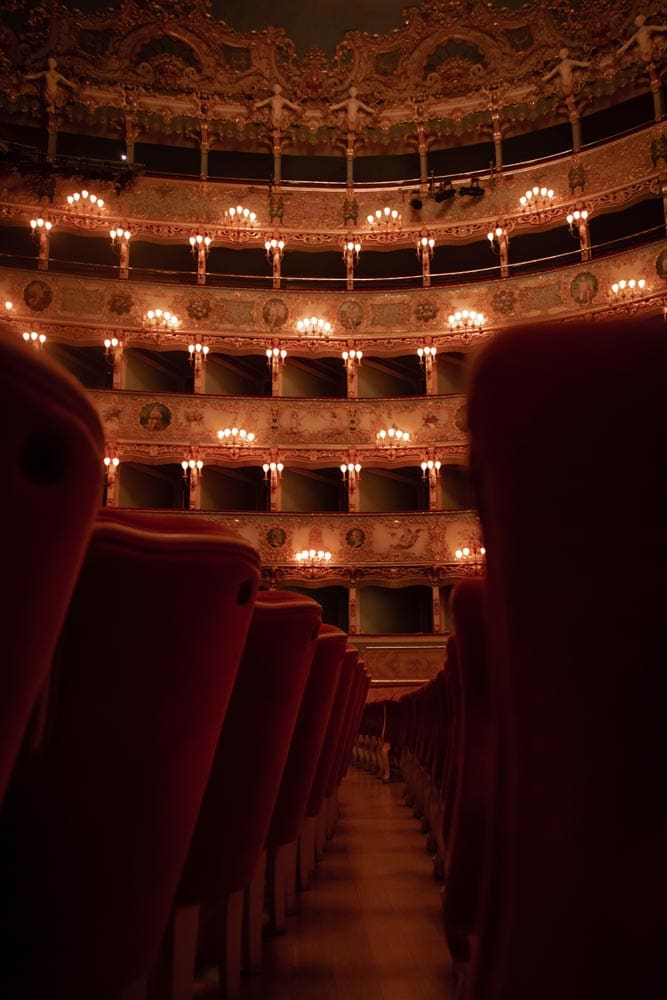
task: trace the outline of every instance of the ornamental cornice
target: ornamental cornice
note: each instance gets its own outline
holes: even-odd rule
[[[266,141],[270,126],[266,109],[256,107],[276,83],[282,86],[292,106],[279,122],[288,143],[295,148],[334,147],[351,129],[369,149],[388,142],[400,150],[421,120],[436,126],[440,136],[470,134],[488,124],[494,112],[513,128],[558,115],[565,99],[574,97],[583,107],[635,94],[648,76],[646,53],[633,43],[620,51],[621,42],[632,39],[634,15],[644,12],[636,0],[587,0],[573,5],[532,1],[515,10],[469,0],[435,0],[407,10],[405,23],[388,34],[379,36],[357,31],[348,32],[330,59],[314,47],[300,57],[286,31],[273,27],[245,34],[211,17],[203,0],[188,5],[177,0],[162,0],[161,4],[124,0],[117,8],[87,15],[56,1],[33,8],[30,19],[8,16],[35,4],[13,0],[2,23],[5,58],[0,67],[0,83],[10,105],[40,115],[38,91],[29,74],[41,70],[47,54],[56,53],[61,71],[75,84],[65,107],[70,120],[120,122],[130,112],[145,131],[183,134],[204,121],[211,130],[226,134],[240,145],[256,148]],[[371,106],[361,122],[336,109],[353,85]],[[648,44],[648,65],[658,74],[663,62],[662,38],[658,35]],[[567,48],[579,64],[571,78],[567,71],[558,70],[561,48]],[[25,52],[30,52],[27,75],[24,69]]]

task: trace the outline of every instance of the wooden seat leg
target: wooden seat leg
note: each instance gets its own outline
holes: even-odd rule
[[[244,890],[242,889],[228,895],[224,901],[220,911],[217,932],[217,947],[220,995],[225,1000],[237,1000],[240,996],[242,932],[244,900]]]
[[[244,972],[250,975],[258,974],[261,970],[262,954],[262,938],[264,903],[267,857],[267,853],[264,849],[250,883],[244,891],[244,904],[242,950],[242,967]]]

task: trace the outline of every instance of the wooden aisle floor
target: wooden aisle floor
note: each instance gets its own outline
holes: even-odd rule
[[[431,862],[418,822],[402,801],[403,783],[395,782],[385,785],[367,773],[351,767],[339,790],[340,817],[333,840],[328,841],[324,859],[318,863],[308,891],[297,895],[297,915],[288,918],[288,934],[264,940],[262,974],[242,979],[241,1000],[453,1000],[455,991],[440,912],[440,884],[433,880]],[[197,1000],[210,1000],[218,994],[212,982],[197,992]]]

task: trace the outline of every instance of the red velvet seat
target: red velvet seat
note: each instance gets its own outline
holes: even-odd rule
[[[293,851],[304,823],[308,799],[317,767],[337,687],[347,643],[347,635],[333,626],[323,624],[319,634],[311,671],[292,739],[266,842],[268,848],[270,912],[273,930],[285,930],[285,859],[290,844]]]
[[[307,802],[306,818],[315,821],[315,859],[320,860],[323,852],[326,835],[326,815],[323,808],[325,795],[330,775],[334,765],[336,750],[347,711],[359,653],[353,648],[348,648],[344,655],[335,696],[331,710],[323,744]]]
[[[479,1000],[533,1000],[651,998],[667,993],[665,950],[667,878],[667,814],[664,798],[667,763],[667,634],[665,630],[667,527],[663,466],[667,445],[667,338],[664,323],[630,321],[611,323],[576,323],[554,327],[533,324],[494,339],[479,356],[468,406],[472,468],[477,483],[487,551],[490,701],[499,739],[493,824],[483,888],[484,904],[475,974],[467,995]]]
[[[493,798],[493,769],[491,732],[489,723],[488,678],[483,601],[485,593],[484,580],[470,579],[457,585],[452,596],[452,609],[455,621],[461,684],[461,715],[458,726],[458,774],[445,862],[445,886],[443,892],[443,914],[450,953],[456,962],[468,962],[470,955],[470,937],[478,927],[479,880],[484,857],[484,847]]]
[[[366,699],[370,680],[361,661],[357,660],[353,672],[353,682],[348,704],[348,708],[337,746],[334,760],[325,791],[325,797],[327,804],[327,821],[326,832],[327,838],[332,839],[338,816],[337,790],[345,775],[352,757],[353,747],[358,737],[361,716]]]
[[[98,416],[78,383],[69,374],[24,345],[4,329],[0,333],[0,418],[3,464],[3,504],[0,528],[0,566],[3,579],[0,630],[0,804],[4,797],[9,778],[38,695],[45,684],[58,637],[85,553],[102,487],[103,436]]]
[[[215,904],[216,930],[214,934],[223,996],[237,996],[239,991],[241,931],[244,889],[257,877],[255,905],[260,909],[254,916],[261,921],[265,869],[260,860],[297,717],[312,664],[321,618],[321,606],[311,598],[290,592],[268,591],[258,595],[239,671],[219,739],[202,806],[176,897],[173,975],[160,992],[160,997],[189,998],[192,993],[199,904]]]
[[[6,809],[14,875],[15,981],[7,996],[114,999],[147,972],[157,952],[188,849],[249,626],[259,578],[259,558],[254,549],[235,534],[192,518],[147,515],[105,512],[95,528],[63,630],[49,725],[40,753],[22,771]]]

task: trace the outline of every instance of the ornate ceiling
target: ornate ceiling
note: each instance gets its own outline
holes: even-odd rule
[[[268,101],[277,83],[288,100],[278,126],[295,151],[332,152],[354,131],[362,151],[409,149],[418,126],[426,129],[434,143],[477,141],[492,128],[492,118],[510,133],[565,119],[575,103],[579,115],[647,90],[659,80],[667,37],[661,31],[663,17],[630,0],[537,0],[521,5],[515,0],[430,0],[418,6],[403,6],[401,0],[378,3],[328,0],[297,16],[294,4],[164,0],[160,3],[122,0],[106,5],[88,0],[83,13],[55,0],[40,5],[28,0],[7,0],[2,7],[0,85],[6,110],[39,116],[39,83],[26,78],[44,69],[48,55],[57,57],[58,69],[73,86],[63,94],[63,119],[115,129],[118,118],[132,111],[142,132],[180,136],[206,122],[211,132],[233,148],[263,148],[271,121]],[[644,50],[636,37],[624,52],[619,51],[636,33],[635,16],[647,14]],[[363,105],[353,120],[347,114],[350,87],[356,87]]]

